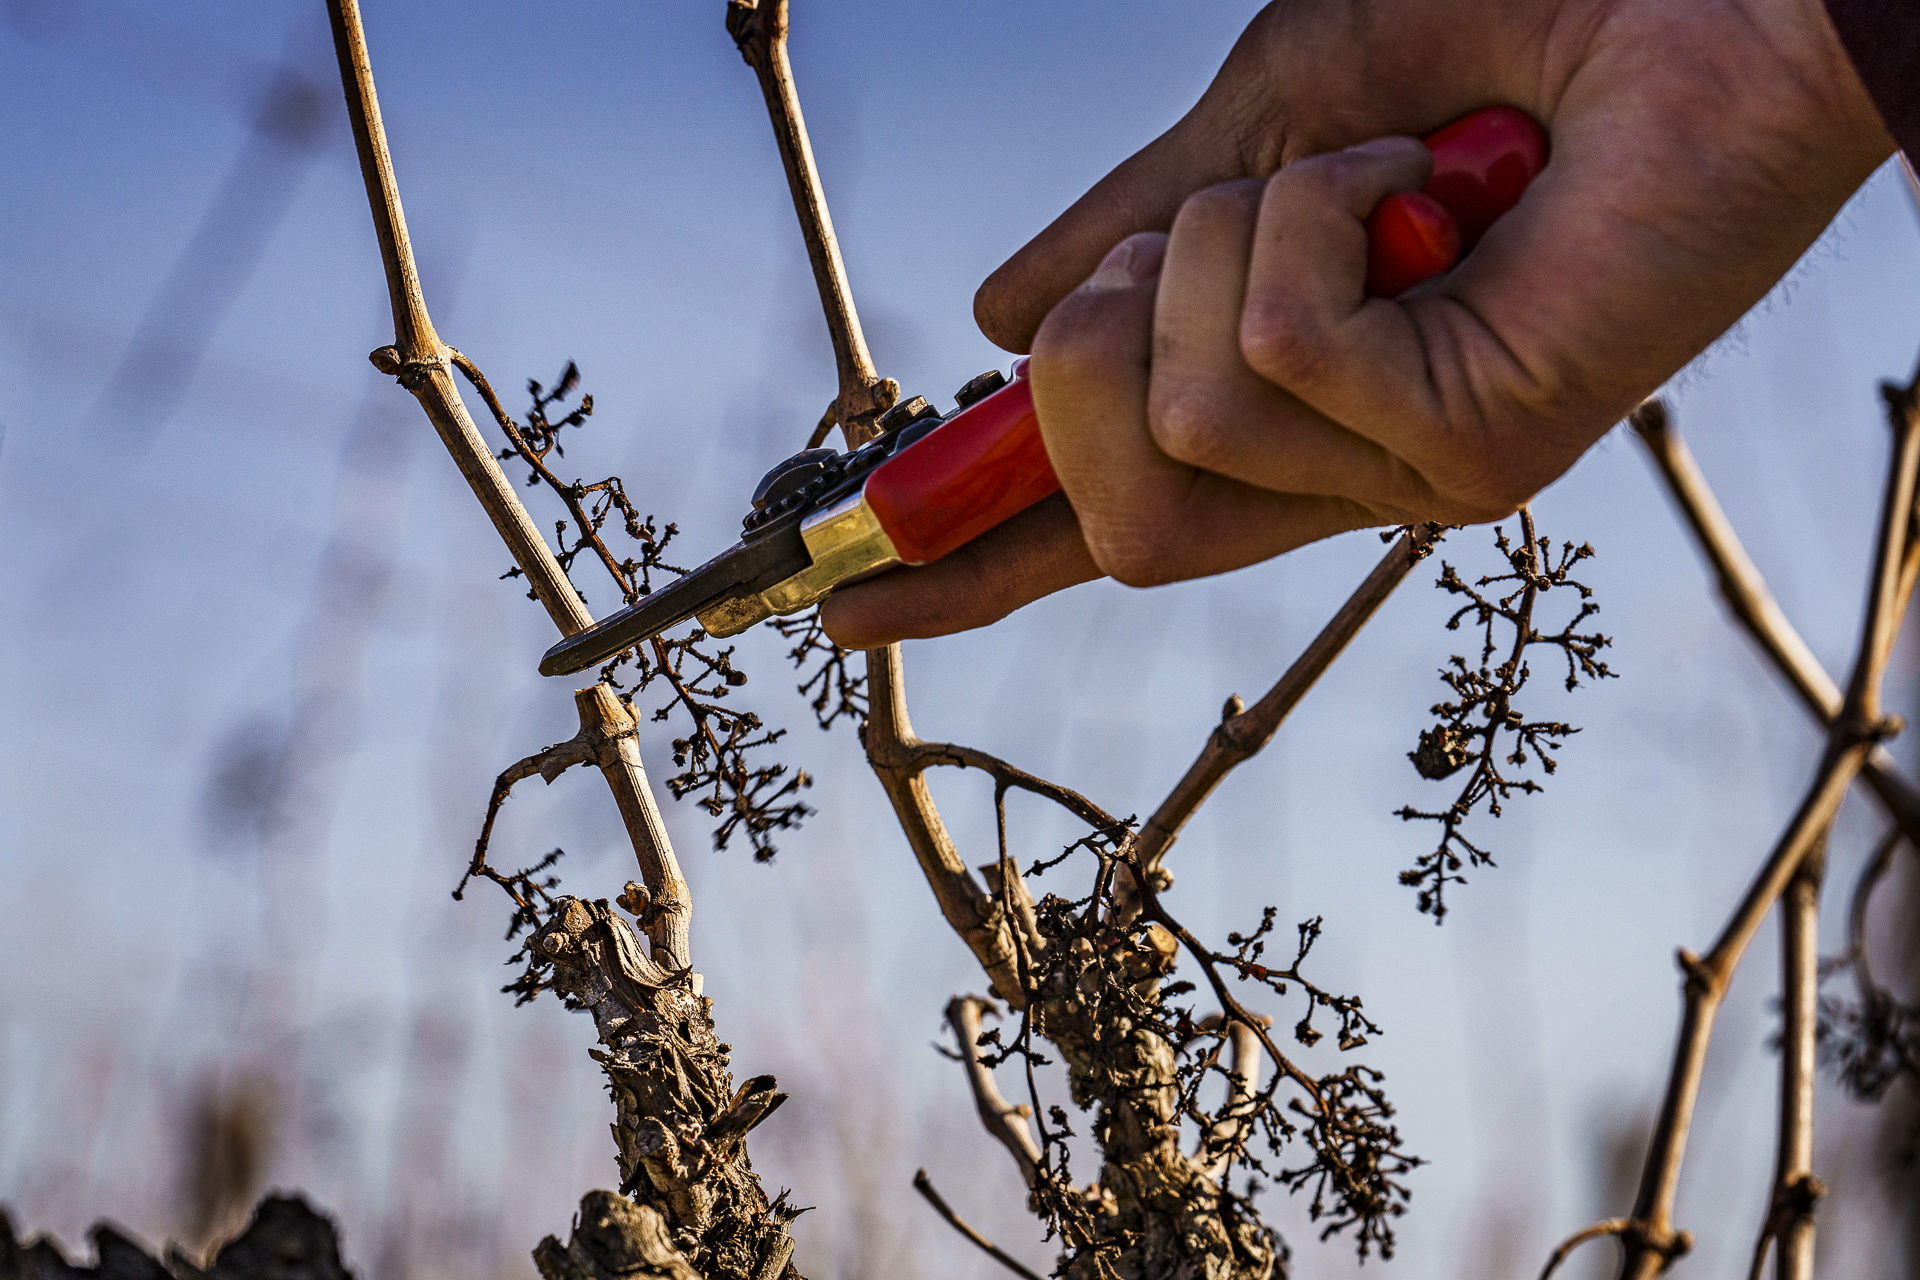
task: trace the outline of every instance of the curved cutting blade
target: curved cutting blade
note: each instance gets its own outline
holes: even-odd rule
[[[799,533],[800,518],[797,513],[772,524],[750,541],[739,543],[706,564],[589,627],[556,643],[543,656],[539,669],[543,676],[576,673],[688,620],[724,599],[754,594],[806,569],[812,562]]]

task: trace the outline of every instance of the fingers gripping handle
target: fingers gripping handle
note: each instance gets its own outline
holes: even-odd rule
[[[1060,489],[1040,435],[1024,359],[1016,363],[1012,382],[955,415],[945,423],[877,468],[864,487],[865,498],[905,564],[925,564],[940,558]]]
[[[1476,111],[1429,135],[1424,141],[1433,155],[1433,172],[1423,191],[1392,194],[1381,201],[1368,220],[1369,260],[1367,291],[1371,296],[1392,297],[1451,268],[1462,254],[1471,250],[1494,221],[1514,206],[1547,161],[1548,141],[1544,130],[1528,113],[1512,107],[1497,106]]]
[[[1060,489],[1041,438],[1024,360],[1016,363],[1012,383],[967,408],[875,469],[864,489],[864,497],[904,563],[934,562]],[[1434,156],[1433,173],[1423,191],[1392,195],[1379,203],[1369,220],[1368,294],[1390,298],[1452,267],[1519,198],[1547,161],[1546,132],[1525,111],[1498,105],[1465,116],[1424,139]]]

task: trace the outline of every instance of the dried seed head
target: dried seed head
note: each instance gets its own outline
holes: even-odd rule
[[[1442,725],[1420,733],[1418,747],[1407,755],[1421,776],[1431,780],[1442,780],[1456,772],[1471,760],[1472,754],[1466,744],[1465,736],[1451,727]]]

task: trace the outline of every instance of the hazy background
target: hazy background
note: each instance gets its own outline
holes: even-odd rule
[[[504,905],[489,891],[449,900],[499,768],[572,732],[571,684],[534,675],[551,625],[501,573],[509,561],[412,400],[365,363],[392,328],[320,4],[0,0],[0,671],[0,1204],[77,1248],[102,1215],[152,1240],[204,1241],[220,1197],[297,1186],[338,1216],[362,1277],[531,1276],[527,1250],[616,1172],[588,1020],[501,997]],[[1326,987],[1359,993],[1387,1033],[1361,1056],[1385,1070],[1418,1171],[1393,1277],[1530,1277],[1558,1237],[1626,1207],[1678,1018],[1674,947],[1707,945],[1807,780],[1819,743],[1802,712],[1727,620],[1636,441],[1616,433],[1536,504],[1544,530],[1600,549],[1590,570],[1621,679],[1562,700],[1543,676],[1537,707],[1583,724],[1548,792],[1475,829],[1497,852],[1437,930],[1393,877],[1429,845],[1391,810],[1451,798],[1405,763],[1455,638],[1428,570],[1415,574],[1273,743],[1226,785],[1175,850],[1173,909],[1206,937],[1256,922],[1261,904],[1327,921],[1312,970]],[[435,322],[521,410],[520,385],[578,359],[599,413],[568,440],[563,475],[622,474],[641,507],[680,524],[689,561],[726,545],[753,480],[802,441],[833,392],[832,358],[756,83],[724,35],[722,3],[368,4],[381,99]],[[817,733],[769,635],[741,642],[753,704],[788,725],[819,812],[768,867],[710,847],[702,812],[669,804],[668,820],[696,894],[695,953],[740,1074],[773,1071],[795,1097],[753,1140],[756,1166],[805,1205],[799,1261],[810,1276],[1000,1275],[917,1200],[908,1180],[924,1164],[958,1209],[1036,1267],[1048,1262],[1010,1163],[974,1123],[960,1071],[932,1051],[946,998],[985,981],[939,917],[849,732]],[[869,337],[882,371],[936,400],[1004,357],[972,329],[971,291],[1007,253],[1194,100],[1256,5],[798,2],[792,46],[802,97]],[[1144,593],[1097,583],[1034,606],[986,633],[907,647],[915,724],[1081,788],[1113,812],[1147,814],[1201,744],[1227,694],[1259,695],[1381,552],[1361,533],[1229,577]],[[1886,447],[1875,381],[1907,375],[1920,342],[1920,239],[1907,189],[1890,170],[1872,181],[1784,291],[1679,381],[1678,418],[1782,603],[1833,672],[1850,657]],[[1722,1016],[1679,1210],[1700,1241],[1689,1274],[1743,1276],[1771,1177],[1777,937],[1768,925]],[[1882,1118],[1827,1090],[1820,1115],[1829,1275],[1920,1275],[1914,1188],[1886,1181]],[[502,863],[563,847],[569,889],[614,894],[632,863],[604,786],[574,773],[516,795],[495,838]],[[1834,846],[1826,950],[1879,817],[1854,800]],[[945,776],[934,785],[971,860],[992,857],[990,792]],[[1346,1244],[1317,1244],[1299,1206],[1269,1195],[1302,1277],[1351,1273]],[[1027,859],[1079,834],[1035,804],[1013,801],[1018,852]],[[1487,532],[1463,532],[1443,552],[1470,572],[1491,564]],[[1903,650],[1893,703],[1912,711],[1913,658]],[[659,778],[665,737],[649,727],[642,743]],[[597,612],[614,593],[582,575]],[[1603,1244],[1573,1274],[1604,1272]]]

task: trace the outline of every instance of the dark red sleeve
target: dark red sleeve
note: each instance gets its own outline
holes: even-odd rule
[[[1826,0],[1827,11],[1889,130],[1910,155],[1920,160],[1920,4],[1913,0]]]

